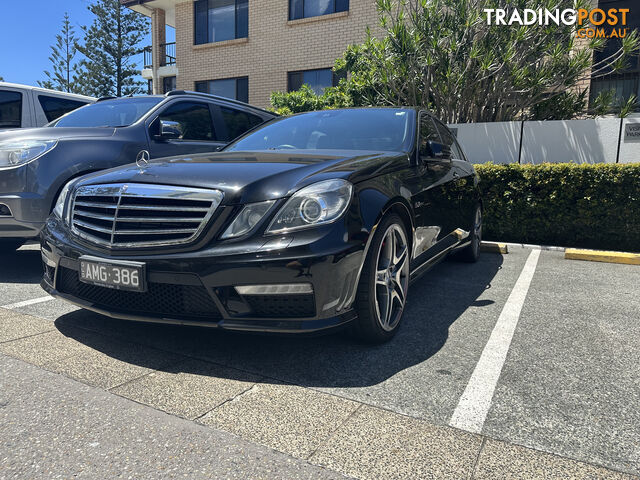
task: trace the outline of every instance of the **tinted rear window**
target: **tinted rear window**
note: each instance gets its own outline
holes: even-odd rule
[[[75,100],[58,97],[42,95],[38,95],[39,102],[44,112],[48,122],[50,122],[88,103],[84,101]]]
[[[225,107],[220,107],[221,114],[227,130],[227,138],[223,139],[225,141],[230,141],[238,137],[263,122],[262,118],[245,112]]]
[[[21,123],[22,99],[22,94],[18,92],[0,90],[0,128],[21,128]]]

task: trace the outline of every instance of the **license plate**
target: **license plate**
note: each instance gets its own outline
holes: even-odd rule
[[[85,283],[113,289],[141,292],[146,291],[145,272],[145,264],[139,262],[117,261],[106,261],[98,258],[90,257],[80,257],[80,273],[79,277],[80,281]]]

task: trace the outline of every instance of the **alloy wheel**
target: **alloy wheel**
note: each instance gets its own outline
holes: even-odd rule
[[[392,224],[388,228],[380,245],[377,257],[375,281],[375,303],[378,322],[384,331],[392,331],[399,323],[405,305],[409,276],[409,258],[408,245],[405,232],[398,224]]]

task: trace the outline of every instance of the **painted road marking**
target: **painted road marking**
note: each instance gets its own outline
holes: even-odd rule
[[[449,422],[451,426],[474,433],[481,433],[487,415],[492,402],[493,395],[505,361],[526,296],[537,265],[541,250],[532,250],[518,279],[504,307],[458,404]]]
[[[11,309],[15,309],[34,304],[41,303],[48,301],[54,300],[54,297],[50,296],[41,297],[29,300],[19,302],[11,304],[0,306],[0,308]]]

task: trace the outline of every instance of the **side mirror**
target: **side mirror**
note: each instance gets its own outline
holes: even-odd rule
[[[441,143],[436,142],[432,141],[429,141],[428,144],[432,154],[432,157],[436,159],[449,160],[451,159],[451,149],[447,146]]]
[[[155,140],[168,140],[181,138],[183,135],[183,128],[180,122],[173,121],[167,120],[160,120],[159,128],[160,134],[155,136]]]

